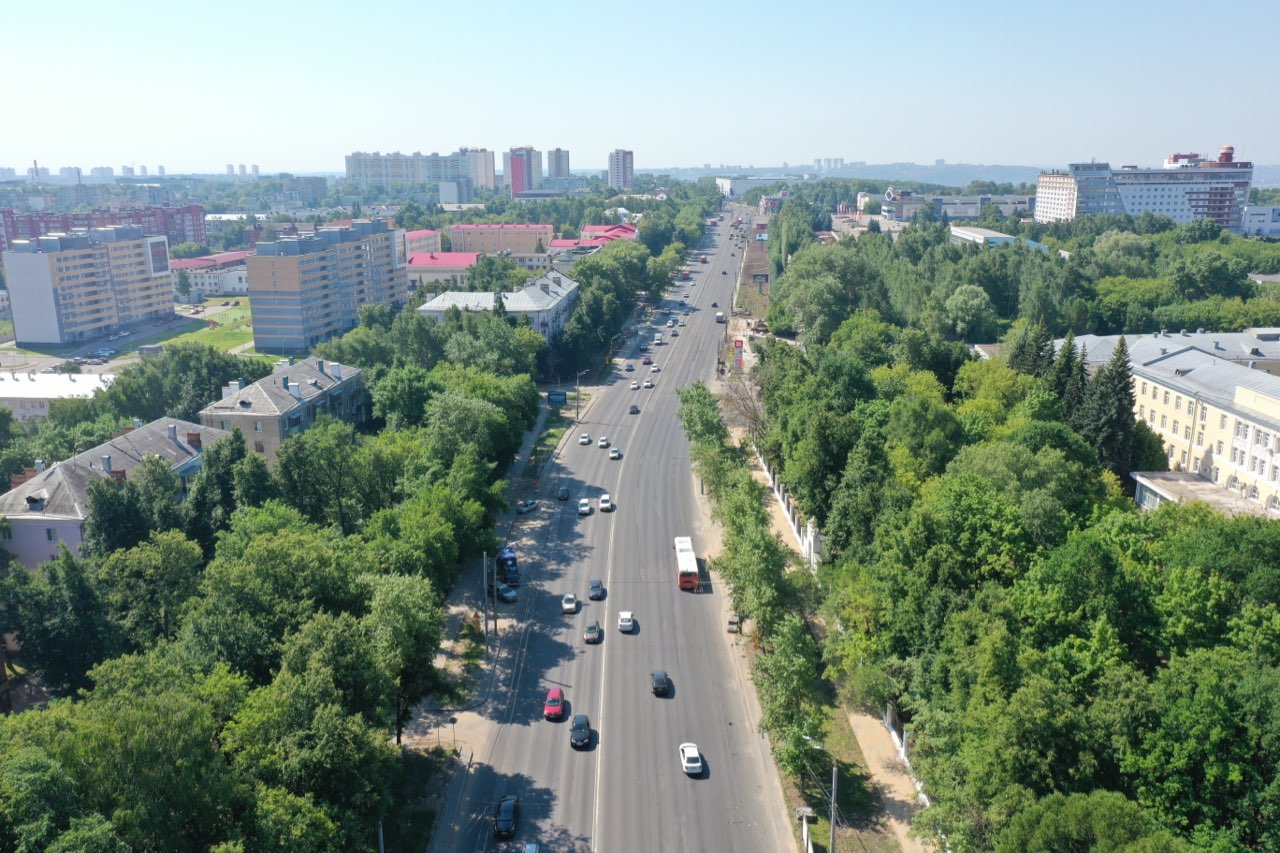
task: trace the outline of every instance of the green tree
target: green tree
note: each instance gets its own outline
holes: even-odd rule
[[[1100,790],[1089,793],[1051,794],[1017,814],[996,840],[995,853],[1060,853],[1064,851],[1113,851],[1117,853],[1137,853],[1160,850],[1172,853],[1191,853],[1196,848],[1161,827],[1152,815],[1120,793]]]
[[[169,252],[171,258],[178,259],[184,259],[198,257],[210,254],[210,249],[208,245],[185,240],[170,247]]]
[[[429,691],[435,683],[433,660],[442,640],[444,629],[444,614],[430,580],[400,575],[366,576],[365,581],[371,588],[372,596],[368,612],[361,622],[384,675],[394,685],[393,718],[399,745],[404,725],[411,719],[413,708]]]
[[[148,649],[159,640],[173,637],[179,627],[183,606],[197,591],[203,559],[199,546],[176,531],[153,532],[150,539],[131,548],[114,551],[102,561],[96,573],[97,586],[108,617],[117,627],[127,646],[136,650]]]
[[[181,302],[185,303],[190,301],[192,291],[190,277],[189,273],[184,269],[179,269],[176,276],[175,291]]]
[[[1121,336],[1109,362],[1097,371],[1089,383],[1080,420],[1080,429],[1085,440],[1096,449],[1103,466],[1123,477],[1127,476],[1133,456],[1133,447],[1135,430],[1134,397],[1127,345]]]
[[[156,456],[148,456],[129,472],[129,477],[121,483],[111,479],[100,479],[91,483],[88,490],[88,518],[85,524],[84,548],[87,553],[104,557],[119,549],[132,548],[156,532],[185,529],[189,508],[180,502],[183,484],[167,463]]]

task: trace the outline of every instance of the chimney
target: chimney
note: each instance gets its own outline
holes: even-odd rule
[[[282,386],[287,390],[291,389],[290,388],[290,382],[289,377],[286,375],[281,377]]]
[[[170,440],[177,442],[177,428],[176,424],[168,424],[168,427],[167,427]]]
[[[324,360],[317,358],[316,361],[317,370],[323,375],[327,375],[326,372],[326,365]]]
[[[333,362],[330,366],[333,378],[337,381],[341,381],[341,371],[342,367],[340,363]]]
[[[33,473],[43,473],[46,469],[46,465],[42,459],[35,459],[34,466]]]
[[[188,432],[186,435],[186,443],[198,452],[202,449],[202,443],[201,434],[198,432]]]
[[[545,281],[540,284],[541,289],[544,293],[549,295],[549,284]]]
[[[126,472],[123,470],[112,470],[111,475],[112,479],[118,484],[123,484],[126,479]]]
[[[15,474],[10,475],[9,480],[10,489],[13,489],[35,477],[37,473],[36,469],[32,468],[25,468],[23,473]]]
[[[110,475],[112,472],[112,458],[110,454],[103,454],[101,457],[102,469],[106,474]]]
[[[140,418],[134,418],[133,421],[133,428],[136,429],[140,428],[143,424]]]

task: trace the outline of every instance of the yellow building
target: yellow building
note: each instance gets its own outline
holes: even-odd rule
[[[549,224],[459,224],[450,227],[451,252],[476,252],[490,254],[509,253],[515,255],[533,255],[548,252],[553,236],[553,226]]]

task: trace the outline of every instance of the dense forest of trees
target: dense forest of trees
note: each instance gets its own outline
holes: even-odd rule
[[[1280,302],[1244,274],[1280,263],[1280,247],[1223,235],[1210,222],[1177,226],[1150,216],[1043,226],[1003,222],[1004,228],[1073,252],[1070,260],[1021,246],[978,251],[949,245],[944,224],[919,220],[895,241],[875,233],[827,247],[810,242],[802,226],[814,214],[793,199],[791,244],[770,310],[771,327],[795,334],[801,347],[780,339],[761,342],[754,380],[762,410],[752,425],[758,447],[778,468],[798,507],[824,531],[823,602],[811,616],[831,625],[821,649],[826,675],[848,700],[878,709],[892,703],[906,727],[912,762],[933,803],[916,818],[921,831],[944,834],[951,850],[1270,850],[1279,847],[1280,729],[1280,524],[1260,518],[1225,518],[1200,505],[1169,505],[1141,514],[1125,495],[1128,470],[1164,468],[1160,439],[1135,420],[1127,354],[1120,346],[1111,362],[1087,373],[1071,346],[1055,352],[1051,338],[1074,332],[1143,332],[1174,318],[1203,317],[1196,325],[1233,328],[1280,320]],[[964,342],[1003,338],[1000,360],[974,361]],[[780,762],[791,747],[786,728],[770,732]]]

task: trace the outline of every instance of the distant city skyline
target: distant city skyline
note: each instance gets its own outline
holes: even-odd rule
[[[876,163],[967,163],[1052,167],[1092,159],[1152,166],[1174,151],[1210,153],[1229,143],[1245,161],[1280,164],[1280,74],[1272,60],[1280,6],[1268,0],[1240,0],[1223,16],[1191,2],[1025,4],[1012,16],[1006,4],[980,1],[964,5],[926,0],[904,15],[898,6],[804,2],[784,7],[758,0],[690,4],[656,0],[643,8],[572,4],[555,16],[522,16],[523,27],[487,26],[527,7],[494,0],[422,8],[409,0],[385,0],[369,15],[334,6],[295,7],[227,0],[204,23],[153,0],[107,5],[72,0],[53,12],[36,4],[19,4],[3,12],[6,31],[36,35],[6,40],[4,66],[16,80],[33,68],[41,97],[10,96],[0,147],[0,165],[24,175],[35,159],[55,176],[62,167],[134,167],[163,165],[168,173],[223,174],[227,163],[259,163],[262,175],[343,171],[343,157],[355,151],[446,153],[466,145],[500,152],[521,145],[570,151],[575,172],[604,171],[614,149],[634,150],[636,171],[727,164],[810,168],[817,157]],[[1232,27],[1230,39],[1213,39],[1212,21]],[[447,45],[455,61],[431,62],[434,51]],[[418,58],[385,66],[371,60],[378,56]],[[164,34],[144,39],[140,20]],[[546,49],[529,53],[530,38],[544,41]]]

